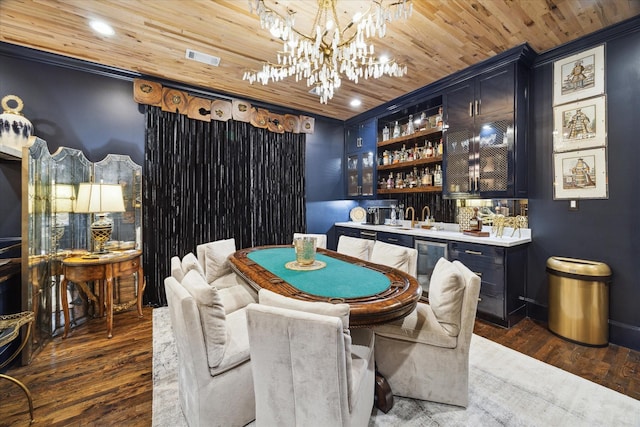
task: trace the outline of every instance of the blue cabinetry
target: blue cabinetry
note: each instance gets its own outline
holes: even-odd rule
[[[352,198],[369,198],[373,197],[375,193],[376,173],[376,157],[375,153],[376,149],[376,119],[371,119],[364,122],[345,126],[346,175],[347,197]]]
[[[516,323],[525,316],[525,303],[523,299],[527,275],[527,244],[513,247],[503,247],[461,242],[449,242],[448,253],[449,260],[459,260],[481,278],[481,288],[477,311],[479,317],[505,327],[509,327]]]

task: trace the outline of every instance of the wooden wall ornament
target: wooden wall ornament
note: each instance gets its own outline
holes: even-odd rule
[[[163,111],[183,114],[187,114],[189,97],[186,93],[175,89],[163,88],[162,95],[162,103],[161,107]]]
[[[272,132],[281,134],[286,132],[310,134],[314,132],[314,118],[309,116],[288,114],[276,114],[262,108],[252,107],[251,103],[241,100],[212,100],[192,96],[183,91],[163,86],[159,83],[141,79],[134,79],[134,99],[137,103],[161,107],[162,111],[186,115],[192,119],[206,122],[211,121],[227,121],[231,119],[242,122],[247,122],[258,128],[265,128]]]
[[[162,98],[162,85],[159,83],[141,79],[134,79],[134,99],[137,103],[156,106],[160,106]]]
[[[314,126],[315,120],[313,117],[305,116],[300,116],[301,124],[300,133],[311,134],[314,132]]]
[[[284,115],[269,113],[267,127],[269,131],[276,133],[285,133],[284,120]]]
[[[232,118],[235,120],[245,122],[250,122],[252,114],[251,113],[252,107],[250,103],[244,101],[238,100],[232,100]]]
[[[285,114],[284,117],[284,128],[285,132],[300,133],[300,120],[299,116],[294,115],[290,114]]]
[[[187,115],[190,118],[207,122],[211,121],[212,115],[212,101],[207,99],[194,97],[189,100]]]
[[[216,100],[212,102],[211,119],[219,121],[227,121],[232,118],[232,104],[230,101],[220,100]]]
[[[254,107],[251,111],[251,117],[250,122],[254,127],[261,128],[267,128],[269,119],[269,112],[264,109],[258,109]]]

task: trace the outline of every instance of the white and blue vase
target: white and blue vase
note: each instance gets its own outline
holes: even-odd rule
[[[6,95],[1,101],[3,112],[0,116],[0,147],[3,152],[18,157],[22,158],[22,149],[27,143],[29,138],[33,133],[33,124],[21,114],[24,103],[17,95]],[[9,104],[12,100],[16,105],[10,108]]]

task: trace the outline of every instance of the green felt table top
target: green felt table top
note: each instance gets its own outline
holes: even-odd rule
[[[319,270],[305,271],[298,271],[287,269],[285,264],[296,259],[294,248],[290,247],[282,248],[269,248],[257,250],[251,252],[246,256],[267,270],[301,291],[318,296],[332,298],[359,298],[374,295],[384,291],[390,287],[390,279],[382,273],[319,253],[316,254],[316,260],[325,262],[327,266]]]

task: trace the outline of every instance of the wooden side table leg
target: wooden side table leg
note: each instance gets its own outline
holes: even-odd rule
[[[68,280],[65,275],[64,279],[62,281],[60,290],[61,294],[62,305],[64,316],[64,332],[62,338],[66,338],[69,330],[70,324],[70,313],[67,294],[67,290]]]
[[[106,308],[107,324],[107,328],[108,338],[112,338],[113,322],[113,278],[110,274],[106,280]]]
[[[143,299],[143,294],[145,286],[143,273],[142,264],[139,259],[139,266],[137,274],[137,307],[139,319],[143,317],[142,307]]]

